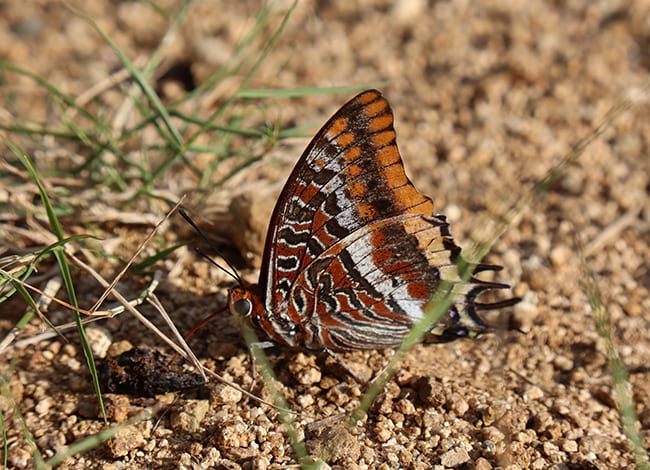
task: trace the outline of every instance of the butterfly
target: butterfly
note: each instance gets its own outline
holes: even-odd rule
[[[444,215],[433,215],[433,200],[418,192],[406,175],[396,142],[392,109],[378,90],[369,90],[359,94],[340,108],[314,137],[295,166],[275,206],[267,234],[258,285],[231,287],[228,296],[229,309],[234,314],[248,318],[254,329],[276,343],[309,349],[335,352],[359,349],[380,349],[397,347],[411,329],[423,316],[423,309],[443,279],[452,282],[457,296],[454,303],[426,335],[425,341],[440,342],[463,337],[474,337],[491,330],[476,311],[513,305],[518,299],[479,304],[476,297],[486,290],[509,288],[507,284],[483,281],[473,277],[464,283],[458,273],[460,249],[453,239]],[[480,264],[473,271],[499,271],[501,266]]]

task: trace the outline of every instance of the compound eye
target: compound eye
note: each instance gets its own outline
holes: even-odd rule
[[[236,314],[244,316],[249,316],[252,311],[252,302],[248,299],[240,299],[235,301],[232,305],[232,311]]]

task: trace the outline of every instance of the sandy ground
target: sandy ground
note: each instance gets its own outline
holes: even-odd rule
[[[334,439],[341,439],[330,464],[339,468],[545,468],[598,469],[625,468],[633,464],[619,421],[605,355],[579,282],[582,274],[574,237],[579,236],[610,312],[615,342],[628,369],[645,446],[650,441],[650,332],[648,316],[650,305],[649,109],[647,103],[628,112],[586,150],[579,160],[503,234],[487,259],[505,266],[498,279],[511,283],[522,304],[501,314],[511,319],[504,333],[470,341],[416,347],[363,421],[349,433],[337,432],[337,417],[356,407],[364,387],[312,355],[280,348],[271,358],[311,453]],[[439,212],[447,215],[458,242],[464,245],[485,211],[501,201],[514,203],[575,143],[590,132],[617,101],[644,84],[650,64],[650,4],[646,1],[572,2],[440,1],[409,0],[402,2],[300,1],[280,40],[249,86],[253,88],[321,87],[364,84],[380,87],[394,108],[399,145],[408,171],[418,189],[432,197]],[[111,422],[122,422],[148,405],[165,404],[155,418],[127,426],[112,442],[66,460],[61,468],[284,468],[296,462],[274,411],[222,385],[211,384],[201,393],[159,396],[154,399],[107,395]],[[3,353],[1,371],[13,370],[8,387],[42,455],[48,456],[102,428],[79,343],[74,334]],[[119,60],[86,22],[58,3],[10,1],[0,3],[0,57],[46,78],[70,96],[78,96],[120,68]],[[197,84],[232,56],[236,42],[252,25],[258,2],[199,1],[192,4],[187,21],[169,43],[161,71],[181,64]],[[231,216],[241,246],[259,252],[272,200],[307,141],[295,139],[272,150],[227,188],[212,195],[226,208],[237,184],[251,194]],[[228,280],[186,250],[159,266],[166,273],[157,295],[183,331],[223,305]],[[147,58],[160,43],[169,23],[147,3],[91,1],[79,3],[132,59]],[[225,314],[192,338],[190,344],[204,364],[246,388],[252,385],[249,357],[230,318]],[[9,74],[2,81],[2,124],[16,118],[46,120],[56,107],[32,81]],[[354,93],[269,102],[269,109],[284,122],[315,130]],[[115,351],[133,345],[163,346],[133,319],[123,314],[91,332]],[[101,233],[109,233],[114,252],[127,259],[152,226],[146,224],[98,224]],[[4,398],[10,468],[28,468],[34,465],[20,424]],[[344,354],[351,368],[368,375],[378,372],[392,352]],[[18,301],[0,305],[0,331],[8,331],[25,308]],[[85,305],[91,305],[102,289],[83,277],[77,285]],[[144,275],[132,274],[121,283],[133,297],[149,282]],[[44,167],[62,157],[37,146],[26,149]],[[169,244],[192,237],[180,221],[165,235]],[[181,92],[181,84],[155,82],[163,96]],[[51,307],[53,322],[71,321],[70,314]],[[117,269],[99,256],[93,259],[97,270]],[[228,84],[215,91],[215,103],[228,94]],[[178,198],[182,193],[170,182],[166,195]],[[258,379],[252,391],[268,399]],[[160,6],[174,12],[178,6],[169,0]],[[189,203],[195,215],[211,216]],[[257,273],[251,268],[243,274],[253,281]],[[23,335],[41,331],[35,323]],[[1,211],[13,212],[5,199]]]

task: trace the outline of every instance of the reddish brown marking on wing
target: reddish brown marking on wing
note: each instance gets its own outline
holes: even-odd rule
[[[352,181],[348,186],[348,192],[353,198],[358,199],[362,199],[366,193],[368,189],[364,183],[360,181]]]
[[[346,177],[351,180],[352,180],[361,174],[363,171],[362,167],[356,164],[352,164],[348,166],[347,166],[344,171],[345,171]]]
[[[377,219],[377,212],[375,208],[371,204],[363,202],[359,202],[357,208],[358,214],[361,219],[365,221],[369,221]]]
[[[314,214],[314,215],[312,227],[321,227],[331,220],[331,217],[323,211],[319,211]]]
[[[353,147],[348,149],[344,152],[342,156],[344,160],[348,163],[354,162],[360,155],[361,157],[361,148],[357,147]]]
[[[376,90],[369,90],[367,91],[362,93],[356,97],[354,98],[357,100],[361,103],[365,105],[374,101],[380,98],[381,98],[381,94]]]
[[[380,148],[386,145],[395,140],[396,136],[394,130],[390,130],[379,133],[372,137],[372,143],[375,147]]]
[[[377,152],[376,157],[377,167],[383,167],[391,165],[395,163],[401,163],[401,158],[396,145],[392,145],[381,148]]]
[[[379,100],[376,100],[370,103],[364,108],[364,111],[368,117],[373,117],[387,109],[388,105],[387,101],[383,99]],[[389,113],[390,117],[390,123],[385,126],[386,127],[392,124],[392,113]]]
[[[423,301],[427,301],[431,296],[432,292],[430,286],[424,283],[420,282],[413,282],[408,285],[407,289],[409,294],[414,298],[418,299],[422,299]]]
[[[345,131],[348,127],[348,119],[344,117],[336,119],[332,122],[327,130],[327,134],[331,136],[335,136],[339,135]]]
[[[392,114],[385,114],[371,120],[369,124],[369,130],[372,132],[377,132],[381,130],[385,129],[392,125],[393,121],[393,117]]]
[[[336,140],[337,144],[341,147],[346,147],[350,145],[354,142],[355,138],[354,134],[350,132],[346,132],[338,137]]]
[[[381,230],[376,230],[371,233],[371,238],[372,246],[374,247],[378,247],[382,246],[386,243],[387,239],[386,234]]]
[[[382,176],[387,182],[390,187],[397,187],[402,186],[408,184],[409,181],[404,171],[403,167],[399,164],[393,164],[383,168],[382,172]]]

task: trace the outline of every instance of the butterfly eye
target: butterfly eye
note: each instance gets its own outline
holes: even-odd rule
[[[238,315],[247,316],[252,312],[252,304],[250,300],[246,299],[239,299],[232,304],[232,311]]]

